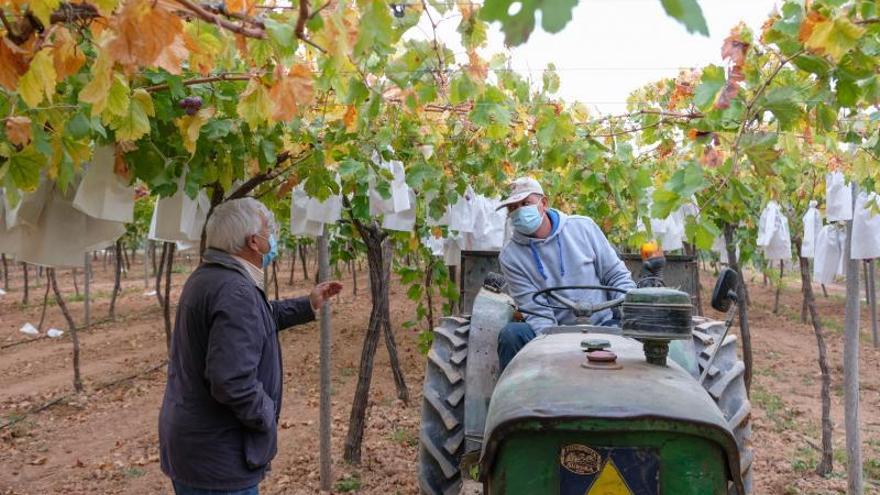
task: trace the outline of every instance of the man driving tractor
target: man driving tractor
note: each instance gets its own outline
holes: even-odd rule
[[[499,257],[501,270],[508,284],[509,292],[525,318],[524,322],[510,322],[501,330],[498,340],[498,353],[502,372],[519,351],[547,327],[575,322],[572,310],[554,309],[534,302],[533,293],[551,287],[598,285],[614,287],[625,291],[636,287],[629,271],[596,223],[589,216],[569,215],[551,208],[541,185],[533,178],[521,177],[511,183],[509,196],[502,201],[499,208],[506,207],[514,230],[511,241],[504,246]],[[556,293],[578,301],[596,304],[609,301],[608,291],[579,289],[574,290],[561,290]],[[591,325],[618,326],[619,322],[609,308],[594,313],[590,318]]]

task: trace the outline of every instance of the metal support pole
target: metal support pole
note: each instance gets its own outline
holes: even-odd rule
[[[872,328],[872,338],[874,348],[880,347],[880,342],[878,342],[878,330],[877,307],[877,300],[875,278],[875,267],[874,260],[868,260],[868,278],[866,283],[870,289],[870,299],[869,306]]]
[[[332,419],[331,398],[331,339],[332,335],[330,301],[326,300],[321,308],[320,327],[320,462],[320,486],[322,491],[329,491],[331,487],[331,467],[332,463],[331,452],[331,423]],[[322,236],[318,236],[319,282],[326,282],[330,276],[328,238],[329,228],[325,224]]]
[[[91,267],[91,253],[86,252],[84,256],[84,275],[85,280],[84,287],[84,305],[85,329],[87,332],[90,328],[91,319],[90,316],[90,289],[92,272]]]
[[[859,416],[859,326],[860,308],[859,279],[859,260],[850,259],[852,239],[852,221],[847,221],[846,234],[845,254],[847,261],[846,281],[845,328],[844,357],[844,400],[847,464],[848,495],[863,495],[863,480]],[[857,196],[858,186],[853,181],[852,188],[853,201]]]
[[[144,280],[144,288],[146,292],[149,288],[149,284],[148,261],[148,250],[149,242],[146,238],[144,241],[143,272]]]

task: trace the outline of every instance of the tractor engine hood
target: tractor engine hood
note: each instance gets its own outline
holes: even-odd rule
[[[728,472],[739,493],[743,493],[739,454],[734,436],[716,404],[693,376],[670,359],[666,367],[647,363],[641,342],[623,336],[569,333],[543,334],[530,342],[513,360],[499,378],[487,414],[480,464],[481,477],[491,472],[498,451],[508,434],[522,426],[539,424],[538,430],[552,430],[562,428],[561,423],[580,422],[589,431],[591,419],[614,423],[611,430],[604,426],[602,432],[617,431],[633,431],[636,420],[659,420],[650,422],[657,429],[702,437],[719,445],[726,455]],[[586,359],[580,343],[589,338],[600,338],[611,342],[610,350],[618,356],[614,367],[598,369],[583,366]]]

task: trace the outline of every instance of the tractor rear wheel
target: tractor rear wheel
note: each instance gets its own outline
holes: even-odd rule
[[[433,343],[428,354],[424,385],[420,434],[419,477],[421,493],[431,495],[447,495],[458,494],[462,484],[460,463],[464,448],[464,420],[465,372],[468,347],[469,319],[455,317],[445,317],[433,331]]]
[[[713,352],[718,353],[706,378],[702,385],[709,393],[724,415],[735,437],[740,455],[740,470],[746,495],[752,492],[752,470],[753,454],[751,444],[751,406],[746,390],[744,378],[745,365],[738,358],[736,349],[737,337],[729,334],[715,351],[717,341],[721,338],[724,332],[724,323],[717,321],[706,321],[696,325],[694,332],[694,342],[700,373],[704,370]],[[736,494],[736,488],[731,484],[729,494]]]

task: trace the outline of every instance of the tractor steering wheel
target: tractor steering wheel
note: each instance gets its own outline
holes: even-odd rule
[[[579,285],[577,286],[563,286],[549,287],[538,291],[532,294],[532,299],[534,303],[547,308],[558,310],[570,310],[574,312],[576,316],[590,316],[597,312],[617,306],[623,303],[624,298],[620,297],[603,303],[595,304],[577,302],[554,292],[558,291],[575,289],[611,291],[626,294],[629,290],[616,287],[596,285]],[[564,305],[565,306],[557,306],[550,303],[550,298]],[[539,299],[542,295],[544,299]]]

